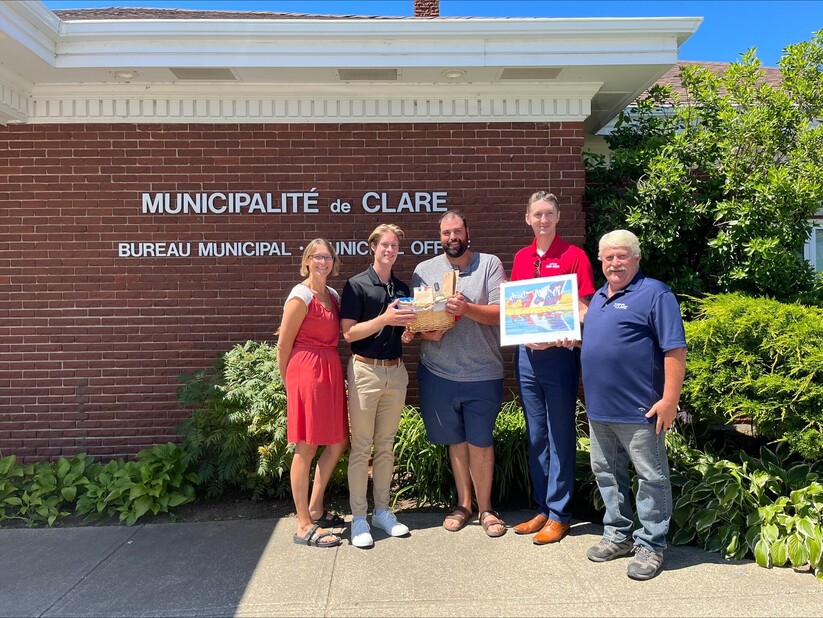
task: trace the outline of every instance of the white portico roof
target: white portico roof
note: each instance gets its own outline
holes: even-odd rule
[[[105,9],[90,19],[77,19],[73,10],[64,21],[37,0],[0,2],[0,123],[115,122],[358,122],[585,121],[588,133],[596,132],[678,60],[678,49],[697,29],[703,18],[492,18],[322,18],[228,13],[175,11],[172,20],[156,9],[131,9],[129,18],[106,18]]]

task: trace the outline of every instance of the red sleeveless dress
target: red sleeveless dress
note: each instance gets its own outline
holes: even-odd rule
[[[287,434],[289,444],[304,441],[312,445],[326,445],[338,443],[348,438],[347,407],[343,372],[337,347],[340,333],[340,317],[338,301],[330,292],[331,309],[326,309],[313,296],[307,307],[307,313],[296,336],[286,374],[285,384],[287,395]]]

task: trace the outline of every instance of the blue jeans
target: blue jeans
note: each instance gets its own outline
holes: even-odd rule
[[[666,538],[672,513],[672,497],[665,441],[665,432],[655,433],[655,422],[642,424],[614,423],[590,420],[591,464],[605,507],[604,526],[604,537],[618,544],[633,535],[635,545],[641,545],[656,552],[661,552],[667,548]],[[637,474],[638,486],[636,500],[637,516],[641,528],[634,530],[634,512],[631,505],[631,484],[628,465],[630,460]]]
[[[579,363],[576,351],[555,347],[544,350],[533,350],[520,345],[515,356],[515,370],[524,411],[529,442],[529,464],[533,490],[532,496],[539,513],[562,523],[569,523],[571,518],[570,505],[574,488],[576,456],[576,429],[575,416],[579,374]]]

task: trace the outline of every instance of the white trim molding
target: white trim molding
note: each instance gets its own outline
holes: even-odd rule
[[[341,85],[323,88],[311,84],[290,85],[286,95],[283,88],[270,85],[213,84],[211,96],[204,96],[195,85],[121,85],[114,88],[62,86],[36,89],[28,108],[28,121],[40,123],[93,122],[204,122],[215,123],[256,122],[321,123],[374,123],[518,121],[535,122],[583,121],[591,114],[591,100],[600,83],[586,83],[570,87],[542,88],[543,92],[534,92],[534,88],[479,87],[468,85],[456,88],[421,86],[409,84],[386,86],[363,85],[357,88],[358,96],[351,96],[351,89]]]
[[[13,123],[23,123],[31,120],[30,112],[32,108],[31,96],[25,93],[24,89],[14,84],[15,80],[7,78],[0,65],[0,124]]]
[[[317,99],[245,99],[223,98],[201,99],[170,97],[166,98],[90,99],[39,99],[32,104],[28,121],[37,123],[102,122],[168,122],[249,123],[272,122],[303,123],[347,123],[474,122],[488,121],[535,122],[584,121],[590,114],[590,100],[561,98],[525,99],[444,99]]]
[[[98,19],[62,21],[38,0],[0,1],[0,122],[324,122],[523,121],[586,121],[588,130],[598,129],[676,62],[679,46],[696,31],[701,17],[646,18],[504,18],[258,19],[159,19],[148,10],[149,19]],[[360,70],[361,76],[343,82],[343,69]]]

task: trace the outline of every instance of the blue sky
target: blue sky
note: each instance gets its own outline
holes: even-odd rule
[[[441,16],[513,17],[626,17],[695,16],[704,17],[704,21],[696,34],[681,48],[681,60],[695,60],[732,62],[751,46],[757,47],[757,54],[765,66],[776,66],[784,47],[811,38],[813,31],[823,29],[823,1],[679,1],[673,0],[621,1],[617,0],[603,1],[583,0],[562,2],[551,0],[440,0]],[[44,0],[45,5],[53,9],[118,6],[140,6],[197,9],[248,10],[329,14],[356,14],[406,16],[413,14],[413,0]]]

